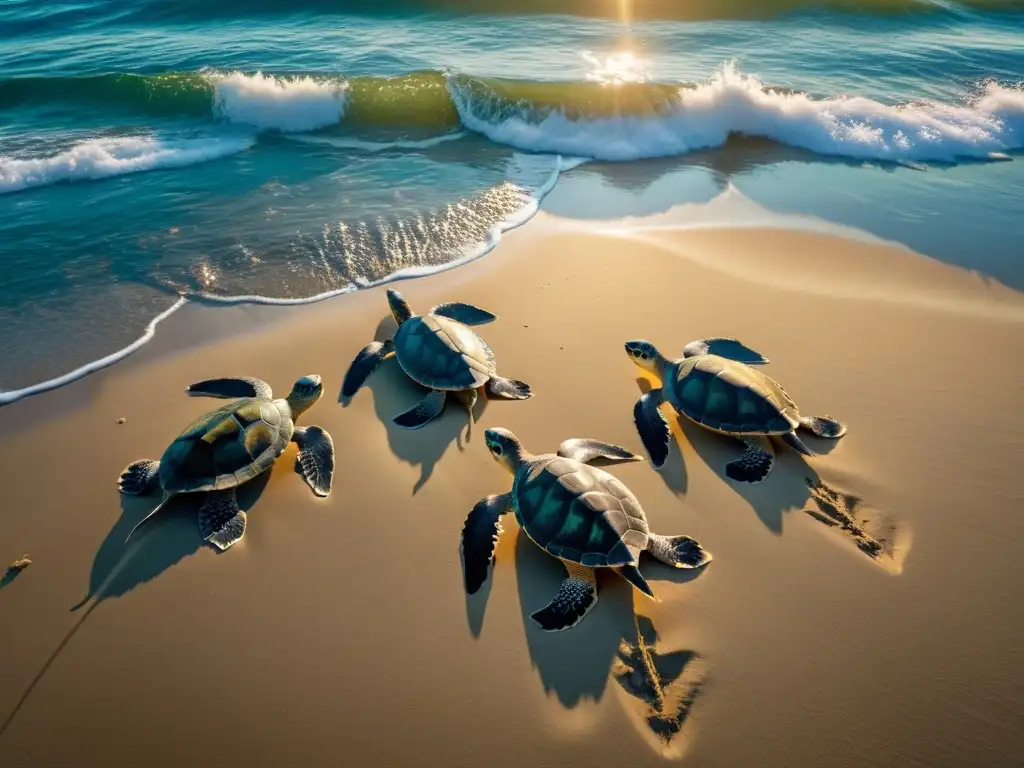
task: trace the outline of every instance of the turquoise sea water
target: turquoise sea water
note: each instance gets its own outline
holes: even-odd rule
[[[431,271],[486,249],[506,226],[527,219],[542,197],[555,213],[586,218],[634,215],[712,199],[730,185],[769,209],[810,214],[857,227],[1024,289],[1024,89],[1024,2],[707,2],[524,0],[462,2],[175,2],[108,0],[48,3],[0,0],[0,390],[19,388],[70,370],[129,344],[181,295],[222,300],[244,295],[296,300],[371,284],[395,273]]]

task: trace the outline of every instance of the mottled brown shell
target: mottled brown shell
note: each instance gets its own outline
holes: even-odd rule
[[[486,383],[495,373],[495,363],[493,353],[481,337],[462,323],[438,315],[415,316],[403,323],[395,334],[394,341],[397,358],[403,370],[415,381],[430,388],[454,391],[474,389]]]
[[[253,478],[270,467],[288,444],[294,431],[294,425],[288,413],[280,408],[277,403],[248,397],[210,412],[193,423],[168,447],[160,461],[160,482],[165,491],[174,492],[213,490],[234,487]]]
[[[785,434],[799,425],[799,415],[795,404],[785,391],[772,379],[754,367],[714,355],[705,355],[684,359],[677,364],[674,377],[666,381],[666,395],[669,402],[689,418],[712,429],[739,434]]]
[[[616,478],[603,470],[550,453],[525,462],[516,474],[511,494],[516,517],[526,534],[537,544],[555,557],[591,567],[606,567],[636,564],[639,552],[647,547],[650,532],[644,513],[634,495]]]

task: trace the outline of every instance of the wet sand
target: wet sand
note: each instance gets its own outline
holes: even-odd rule
[[[0,719],[0,764],[7,766],[533,766],[653,766],[682,755],[693,766],[1010,766],[1024,749],[1024,675],[1021,668],[1024,410],[1021,406],[1024,297],[999,285],[898,248],[816,234],[762,229],[593,233],[542,214],[483,259],[447,273],[396,284],[416,310],[454,299],[474,303],[500,315],[481,331],[496,353],[500,373],[532,384],[532,401],[482,403],[468,443],[465,415],[457,406],[422,431],[401,431],[389,419],[419,397],[391,359],[350,402],[340,402],[341,380],[352,357],[369,339],[392,331],[382,287],[297,309],[188,307],[161,326],[155,340],[130,360],[71,385],[1,409],[3,485],[2,564],[28,553],[33,564],[0,588]],[[767,369],[809,414],[828,413],[849,423],[849,434],[836,444],[807,440],[820,455],[806,460],[784,448],[765,483],[743,487],[723,478],[723,464],[738,455],[729,441],[688,424],[672,424],[678,444],[659,473],[646,461],[610,469],[638,495],[656,532],[695,536],[716,558],[697,574],[642,563],[659,601],[650,601],[612,574],[600,575],[600,603],[569,632],[545,635],[528,618],[555,593],[563,572],[507,519],[493,574],[479,595],[465,597],[457,547],[463,520],[479,497],[508,490],[511,480],[483,448],[483,428],[507,426],[535,453],[552,451],[567,437],[594,437],[643,452],[632,422],[632,404],[651,383],[624,355],[623,341],[645,336],[672,357],[692,338],[734,335],[772,359]],[[203,545],[195,521],[196,500],[180,499],[126,547],[123,538],[156,500],[118,497],[113,481],[129,461],[158,455],[183,426],[219,401],[188,399],[185,384],[218,375],[259,375],[283,395],[297,376],[322,374],[328,391],[301,421],[332,432],[338,461],[333,494],[317,500],[293,470],[295,446],[239,495],[250,521],[244,540],[222,555]],[[867,537],[881,545],[875,558],[857,544]]]

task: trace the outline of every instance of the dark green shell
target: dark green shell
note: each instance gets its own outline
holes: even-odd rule
[[[738,434],[785,434],[797,426],[799,417],[795,404],[778,384],[759,370],[748,365],[713,355],[705,355],[685,359],[675,364],[675,376],[666,385],[667,400],[686,416],[712,429]]]
[[[294,431],[294,425],[288,413],[282,411],[276,403],[255,398],[247,398],[211,411],[193,423],[168,447],[160,461],[160,483],[167,492],[201,491],[234,487],[253,478],[268,468],[285,449]]]
[[[481,337],[462,323],[441,316],[427,315],[414,317],[404,322],[395,334],[394,341],[398,361],[405,372],[415,381],[430,388],[454,391],[474,389],[486,383],[495,373],[495,363],[493,353]]]
[[[539,546],[557,558],[593,567],[609,567],[636,563],[639,551],[647,547],[649,528],[644,514],[636,498],[619,480],[603,470],[549,453],[524,463],[517,472],[511,494],[517,520],[528,536]]]

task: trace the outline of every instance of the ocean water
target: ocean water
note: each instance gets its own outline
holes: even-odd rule
[[[111,355],[153,330],[153,320],[182,301],[300,301],[371,285],[394,276],[436,271],[487,252],[507,228],[526,221],[540,205],[570,217],[599,218],[650,213],[736,191],[771,210],[816,216],[891,239],[1017,288],[1024,288],[1024,2],[919,0],[671,2],[667,0],[435,0],[431,2],[155,0],[0,1],[0,390],[18,390]]]

